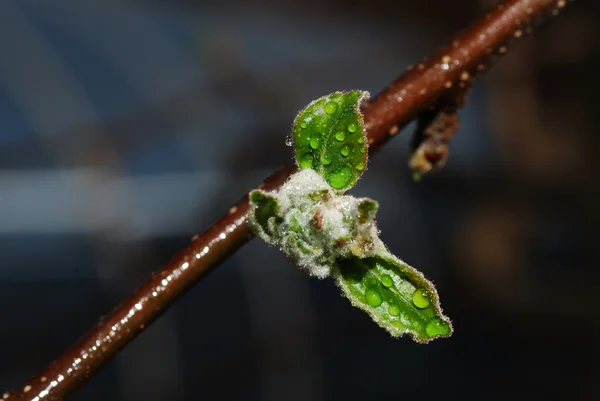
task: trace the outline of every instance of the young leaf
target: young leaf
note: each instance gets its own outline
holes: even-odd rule
[[[293,130],[295,156],[298,166],[302,169],[311,168],[318,172],[339,193],[343,193],[354,185],[366,167],[368,145],[360,106],[369,96],[369,92],[354,90],[347,92],[336,92],[313,101],[300,112],[294,121]]]
[[[368,313],[375,322],[396,337],[406,334],[411,335],[415,341],[425,343],[439,337],[449,337],[452,333],[452,326],[450,320],[442,314],[437,293],[433,285],[420,273],[391,254],[383,247],[377,255],[362,259],[352,258],[339,260],[331,273],[344,294],[352,304]]]
[[[250,207],[248,220],[255,234],[269,244],[275,244],[278,240],[276,237],[277,233],[276,226],[278,224],[279,206],[276,196],[267,192],[259,190],[255,190],[250,193],[249,198]]]

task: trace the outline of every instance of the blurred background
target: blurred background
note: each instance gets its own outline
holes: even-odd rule
[[[406,339],[394,340],[342,297],[331,281],[311,280],[289,267],[281,253],[253,240],[187,294],[74,396],[73,400],[254,400],[269,401],[292,400],[597,400],[600,389],[599,239],[600,193],[597,189],[599,130],[600,2],[578,0],[551,22],[515,44],[491,72],[477,82],[461,117],[461,129],[452,141],[449,163],[441,173],[413,184],[407,165],[412,126],[388,144],[374,159],[354,192],[380,200],[379,224],[389,248],[437,284],[445,312],[455,321],[455,336],[423,346]],[[292,152],[283,143],[296,112],[313,99],[336,90],[360,88],[376,93],[407,68],[449,41],[452,34],[483,13],[492,1],[400,1],[284,0],[244,1],[0,0],[0,391],[19,386],[54,358],[170,258],[276,167],[291,160]]]

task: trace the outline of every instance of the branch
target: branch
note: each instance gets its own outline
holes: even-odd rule
[[[155,273],[127,299],[106,316],[74,345],[42,371],[14,393],[5,393],[3,398],[35,401],[63,399],[95,374],[97,370],[132,340],[180,296],[227,257],[253,237],[246,221],[248,205],[246,196],[224,216],[203,233],[195,236],[190,244],[165,266]],[[505,53],[507,43],[526,34],[546,17],[557,14],[566,4],[566,0],[505,0],[427,60],[400,77],[364,106],[365,125],[368,133],[371,154],[380,148],[403,127],[425,109],[431,106],[451,88],[471,79],[478,74],[488,69],[495,56]],[[277,189],[296,168],[286,164],[257,187],[268,190]]]

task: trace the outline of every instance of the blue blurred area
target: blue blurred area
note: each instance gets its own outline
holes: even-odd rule
[[[296,111],[311,100],[334,90],[360,88],[375,94],[410,64],[419,60],[483,10],[472,0],[459,7],[441,1],[407,2],[276,1],[214,3],[194,1],[1,0],[0,9],[0,389],[18,386],[59,354],[124,297],[277,166],[292,159],[284,140]],[[506,60],[508,67],[475,86],[461,115],[461,131],[452,141],[450,161],[443,172],[418,184],[412,182],[406,165],[412,126],[388,144],[372,163],[354,192],[380,200],[379,226],[390,248],[437,283],[447,314],[455,319],[456,336],[424,346],[391,338],[345,301],[331,282],[310,280],[291,269],[279,252],[253,240],[185,296],[72,398],[76,400],[395,400],[400,398],[439,399],[594,399],[599,384],[597,328],[600,316],[593,306],[598,283],[597,255],[590,226],[599,216],[588,152],[597,141],[589,134],[598,121],[582,81],[598,64],[598,40],[574,59],[590,67],[574,78],[557,48],[543,41],[554,33],[548,28],[528,40],[525,50]],[[554,143],[571,125],[552,124],[555,136],[518,113],[525,110],[529,116],[550,115],[558,121],[582,121],[570,140]],[[599,7],[583,0],[581,8],[566,15],[560,32],[575,32],[573,20],[582,21]],[[560,97],[578,105],[578,113],[553,100]],[[511,63],[531,66],[527,74],[510,68]],[[555,87],[560,96],[540,94]],[[522,129],[536,142],[524,143]],[[561,157],[572,147],[573,158]]]

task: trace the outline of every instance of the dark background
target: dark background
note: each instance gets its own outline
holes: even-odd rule
[[[311,280],[289,267],[281,254],[255,239],[196,286],[74,396],[73,400],[275,400],[598,400],[600,388],[599,236],[600,193],[597,189],[599,132],[600,2],[578,0],[548,24],[516,43],[490,73],[477,82],[461,117],[461,130],[451,143],[450,162],[442,172],[415,185],[406,166],[411,128],[404,131],[376,156],[354,192],[380,200],[379,226],[389,248],[437,284],[444,310],[455,321],[455,336],[426,345],[391,337],[343,299],[331,281]],[[358,88],[376,93],[410,65],[417,63],[486,9],[489,1],[390,1],[294,0],[236,1],[0,0],[0,390],[18,386],[53,359],[116,304],[270,172],[293,156],[283,142],[296,112],[313,99],[336,90]]]

